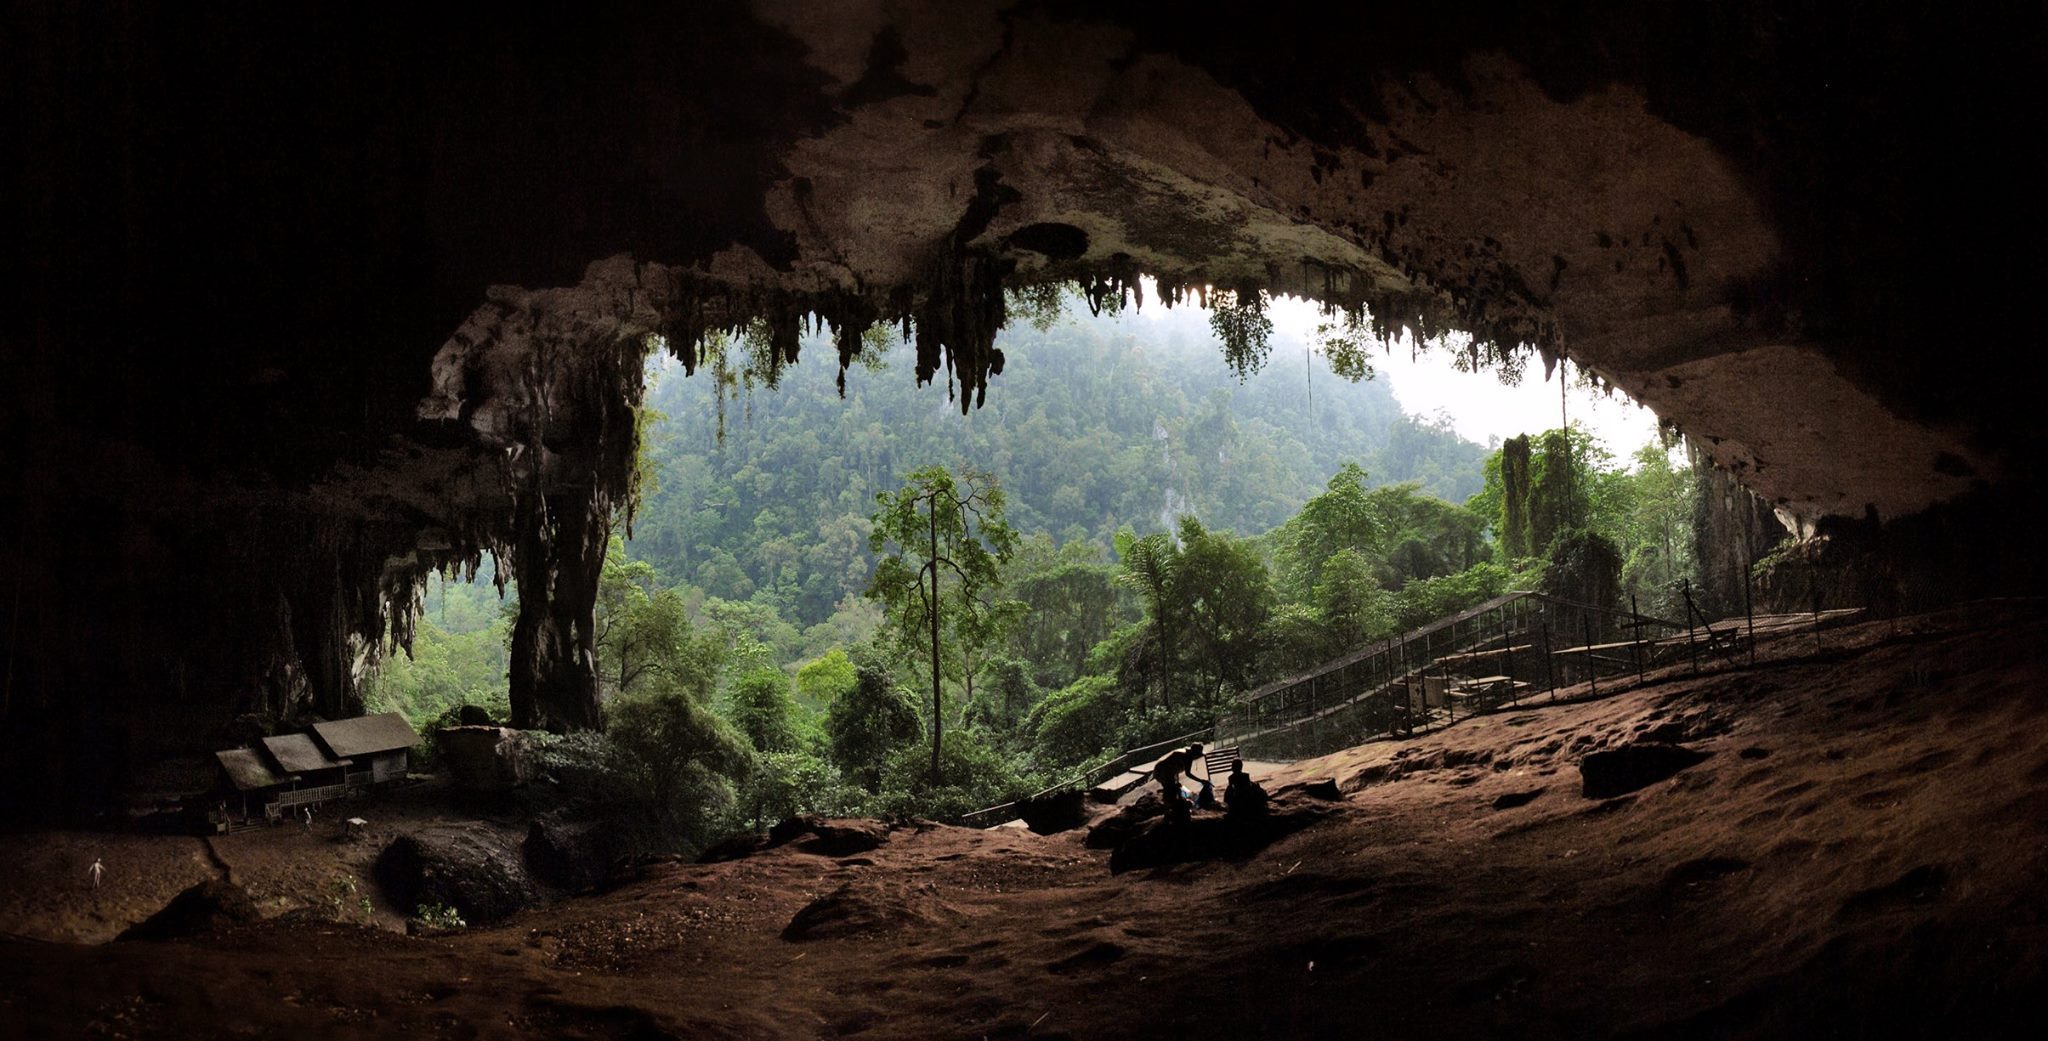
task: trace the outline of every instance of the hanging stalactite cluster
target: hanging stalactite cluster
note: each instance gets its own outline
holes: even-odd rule
[[[984,171],[960,225],[936,249],[915,286],[807,289],[721,282],[700,271],[615,258],[592,266],[581,285],[562,290],[506,291],[470,318],[437,359],[437,392],[421,416],[465,427],[469,451],[487,453],[495,483],[468,498],[428,508],[434,537],[388,547],[382,568],[366,553],[337,562],[335,571],[375,574],[367,596],[328,598],[347,610],[322,611],[315,590],[293,591],[294,647],[302,650],[323,624],[329,646],[407,645],[426,574],[437,569],[473,575],[486,553],[498,560],[498,580],[517,579],[521,602],[512,647],[512,707],[521,725],[590,728],[600,723],[591,658],[591,613],[605,542],[614,524],[631,524],[644,353],[652,345],[668,350],[690,374],[709,365],[719,378],[721,411],[727,393],[777,381],[782,366],[796,364],[804,337],[831,328],[841,381],[884,329],[915,345],[915,376],[922,385],[942,379],[963,412],[981,404],[1005,360],[996,338],[1010,317],[1010,295],[1075,287],[1095,313],[1144,307],[1148,280],[1160,305],[1208,307],[1227,363],[1242,374],[1257,370],[1270,350],[1269,287],[1300,291],[1318,300],[1353,354],[1370,338],[1385,347],[1404,334],[1418,347],[1459,329],[1470,337],[1457,345],[1467,365],[1518,367],[1529,348],[1551,358],[1556,334],[1549,325],[1440,287],[1398,257],[1389,261],[1409,276],[1409,287],[1391,291],[1358,270],[1307,262],[1293,279],[1278,270],[1219,289],[1203,272],[1148,272],[1129,254],[1067,260],[1022,272],[1016,259],[976,241],[1007,197],[998,177]],[[303,664],[307,686],[344,693],[313,699],[324,708],[347,708],[355,695],[340,652],[284,655]],[[1362,373],[1370,367],[1332,347],[1333,364]]]

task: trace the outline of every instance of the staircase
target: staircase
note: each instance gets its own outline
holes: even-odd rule
[[[1667,647],[1644,635],[1651,628],[1684,630],[1683,625],[1623,612],[1615,612],[1526,591],[1507,594],[1253,691],[1217,722],[1215,741],[1239,746],[1247,758],[1290,760],[1324,754],[1382,735],[1405,735],[1477,710],[1496,698],[1511,702],[1539,688],[1549,690],[1596,674],[1602,668],[1639,670],[1670,654]],[[1598,644],[1598,640],[1613,634],[1628,634],[1620,644]]]

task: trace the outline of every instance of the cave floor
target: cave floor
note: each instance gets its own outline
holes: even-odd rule
[[[1274,780],[1335,778],[1347,795],[1331,818],[1239,862],[1206,862],[1116,876],[1079,835],[901,825],[873,852],[831,859],[784,846],[720,864],[656,866],[642,881],[456,934],[416,939],[366,927],[278,920],[185,941],[88,945],[0,938],[0,1035],[11,1037],[862,1038],[2042,1036],[2048,936],[2048,623],[2037,606],[2004,605],[1831,630],[1820,652],[1774,644],[1758,666],[1697,678],[1680,675],[1607,698],[1500,712],[1406,742],[1381,742],[1283,768]],[[1579,757],[1638,739],[1671,740],[1710,754],[1703,762],[1625,796],[1597,801],[1580,796]],[[782,938],[793,915],[820,897],[832,908],[803,939]]]

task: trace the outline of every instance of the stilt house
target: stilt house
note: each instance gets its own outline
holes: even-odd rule
[[[410,752],[419,738],[404,716],[395,711],[349,719],[312,724],[311,733],[330,756],[350,763],[345,782],[352,787],[386,783],[404,779],[409,768]]]

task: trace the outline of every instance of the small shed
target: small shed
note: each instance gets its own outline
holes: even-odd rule
[[[268,802],[278,793],[298,780],[296,775],[276,772],[262,754],[252,749],[238,748],[214,752],[214,757],[220,768],[227,789],[239,798],[243,817],[247,817],[252,795],[259,806]]]
[[[350,760],[331,755],[304,733],[294,733],[263,738],[261,742],[264,749],[284,773],[296,774],[305,787],[319,787],[343,784]]]
[[[257,792],[285,786],[298,779],[287,772],[282,774],[273,770],[270,764],[252,749],[240,748],[220,751],[213,753],[231,789],[242,793]]]
[[[404,716],[394,711],[343,720],[312,724],[313,735],[332,757],[353,761],[347,776],[350,785],[379,784],[403,779],[409,770],[411,750],[419,738]]]

